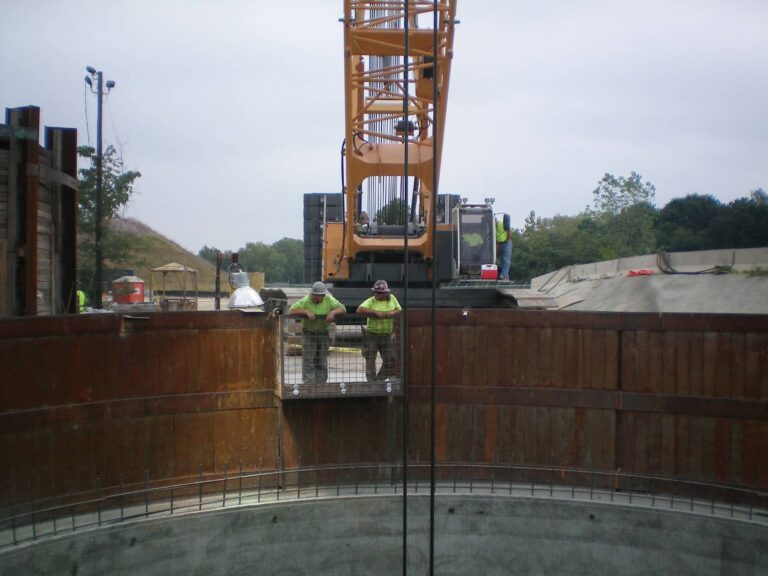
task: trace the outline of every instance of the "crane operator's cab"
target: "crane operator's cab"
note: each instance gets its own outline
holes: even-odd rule
[[[484,204],[469,204],[463,203],[454,207],[452,220],[455,226],[452,236],[452,242],[453,278],[480,278],[484,267],[490,267],[495,265],[496,257],[495,224],[492,204],[488,202]]]

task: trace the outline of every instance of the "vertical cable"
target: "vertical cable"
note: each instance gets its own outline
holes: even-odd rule
[[[408,223],[404,218],[404,271],[403,340],[401,352],[402,363],[403,403],[403,553],[402,575],[407,576],[408,508],[408,442],[409,412],[408,365],[407,358],[408,340]],[[404,52],[403,73],[404,87],[403,106],[404,128],[403,132],[404,150],[404,181],[407,185],[408,177],[409,147],[408,139],[409,85],[408,71],[409,59],[409,0],[404,0]],[[403,210],[407,215],[407,195],[405,194]]]
[[[433,146],[432,169],[432,204],[431,211],[432,249],[431,337],[431,371],[430,394],[430,505],[429,528],[429,575],[434,576],[435,522],[436,459],[436,426],[435,415],[437,338],[436,303],[438,272],[437,221],[438,189],[437,162],[438,94],[437,85],[439,80],[438,51],[438,0],[433,0],[433,60],[432,64],[433,100],[432,136]]]

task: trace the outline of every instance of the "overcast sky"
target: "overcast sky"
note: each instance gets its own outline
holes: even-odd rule
[[[39,105],[44,125],[76,127],[80,144],[95,144],[96,98],[84,89],[85,66],[94,66],[117,84],[104,107],[104,142],[121,148],[127,168],[142,172],[128,213],[195,253],[204,245],[233,250],[252,242],[302,237],[303,193],[340,191],[339,152],[343,135],[342,0],[145,1],[1,0],[0,5],[0,108]],[[518,228],[532,209],[540,216],[575,215],[591,202],[591,192],[606,172],[626,176],[634,170],[657,186],[656,206],[690,193],[711,194],[726,203],[759,187],[768,190],[768,0],[529,0],[460,0],[440,189],[478,201],[493,195],[498,209],[509,212]]]

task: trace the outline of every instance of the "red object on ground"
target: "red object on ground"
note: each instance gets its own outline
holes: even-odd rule
[[[144,282],[140,278],[133,276],[125,276],[113,281],[112,285],[113,299],[115,303],[127,304],[142,303],[144,300]]]
[[[655,273],[653,270],[647,269],[639,269],[635,270],[630,270],[627,275],[631,277],[633,276],[637,276],[652,275]]]

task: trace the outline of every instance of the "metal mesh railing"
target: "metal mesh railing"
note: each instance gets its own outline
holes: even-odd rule
[[[0,521],[0,548],[68,533],[147,518],[164,517],[233,507],[304,499],[403,494],[403,468],[401,464],[369,463],[251,472],[242,472],[171,485],[147,487],[54,505],[26,505],[24,512],[13,511]],[[484,464],[454,463],[436,465],[436,495],[454,494],[522,498],[543,498],[628,506],[689,513],[768,525],[768,492],[739,487],[659,477],[575,469]],[[430,465],[415,463],[408,466],[408,494],[422,495],[430,493]]]
[[[281,316],[281,378],[282,394],[284,398],[301,397],[360,395],[386,395],[399,393],[401,376],[401,322],[394,318],[392,334],[374,334],[366,329],[366,317],[348,313],[329,326],[328,332],[314,333],[302,330],[301,319],[287,316]]]

